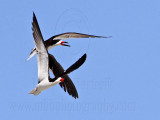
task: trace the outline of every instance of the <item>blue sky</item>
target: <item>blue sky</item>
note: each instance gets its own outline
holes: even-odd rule
[[[160,120],[160,110],[160,9],[158,0],[108,0],[69,0],[65,1],[61,0],[56,1],[50,0],[29,0],[25,1],[15,0],[0,0],[0,52],[1,56],[0,63],[1,68],[0,73],[1,77],[0,98],[0,119],[10,120],[11,119],[18,119],[29,120],[36,119],[43,120],[56,119],[61,120],[66,119],[75,120],[87,120],[91,119],[95,120],[99,119],[112,120]],[[37,17],[44,39],[46,39],[56,34],[67,32],[76,32],[106,36],[114,36],[109,39],[70,39],[68,41],[71,46],[70,48],[60,46],[48,51],[56,57],[59,62],[63,65],[65,69],[68,67],[85,53],[87,53],[87,59],[83,66],[70,75],[79,93],[79,99],[76,100],[63,91],[58,85],[51,88],[43,92],[37,97],[27,93],[37,85],[37,60],[35,56],[28,62],[25,61],[29,55],[30,51],[34,46],[31,26],[33,10]]]

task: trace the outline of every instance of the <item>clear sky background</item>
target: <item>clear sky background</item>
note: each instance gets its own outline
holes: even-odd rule
[[[0,119],[7,120],[21,120],[19,119],[28,120],[78,120],[99,120],[103,119],[108,120],[160,120],[160,11],[160,0],[78,0],[30,0],[0,0],[0,53],[1,57],[0,62],[0,73],[1,77],[0,84]],[[27,93],[37,85],[37,59],[35,55],[29,62],[24,61],[28,58],[30,52],[34,45],[31,27],[33,10],[37,17],[43,36],[45,40],[54,35],[66,32],[76,32],[106,36],[113,36],[112,38],[106,39],[73,39],[67,40],[71,46],[70,48],[60,46],[52,49],[48,52],[53,54],[65,69],[77,60],[85,53],[87,53],[87,59],[82,67],[70,74],[79,94],[79,99],[75,99],[66,93],[57,85],[43,92],[38,96],[34,96]]]

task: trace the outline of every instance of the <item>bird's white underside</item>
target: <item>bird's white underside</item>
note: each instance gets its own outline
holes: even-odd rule
[[[60,80],[61,78],[60,76],[58,79],[53,82],[49,82],[49,80],[47,79],[45,79],[39,83],[36,87],[37,88],[35,88],[29,93],[32,94],[37,95],[41,93],[43,91],[61,82]]]

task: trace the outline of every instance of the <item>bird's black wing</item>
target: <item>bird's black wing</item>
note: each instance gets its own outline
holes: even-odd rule
[[[61,77],[62,76],[66,74],[68,74],[79,68],[85,61],[86,59],[86,54],[84,54],[81,58],[72,65],[63,73],[62,73]]]
[[[60,85],[64,90],[66,92],[67,91],[69,95],[73,96],[75,99],[78,98],[78,93],[74,84],[68,75],[66,74],[67,75],[63,75],[64,80],[65,78],[64,82],[61,82]],[[64,73],[64,70],[62,66],[61,66],[59,62],[57,62],[57,61],[53,55],[49,54],[49,67],[55,76],[56,77],[58,77]]]

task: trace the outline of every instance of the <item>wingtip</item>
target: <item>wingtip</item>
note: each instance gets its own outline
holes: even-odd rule
[[[33,16],[35,16],[34,10],[33,12]]]
[[[33,20],[36,20],[36,16],[34,12],[33,13]]]
[[[78,99],[78,96],[73,97],[76,99]]]
[[[86,60],[87,54],[85,53],[79,60],[81,61],[81,66]]]
[[[85,60],[86,60],[87,54],[86,53],[81,57]]]
[[[111,38],[113,36],[107,36],[109,37],[105,37],[107,38]]]
[[[101,38],[111,38],[113,36],[101,36]]]
[[[75,99],[79,99],[78,92],[76,95],[72,95],[73,98]]]

